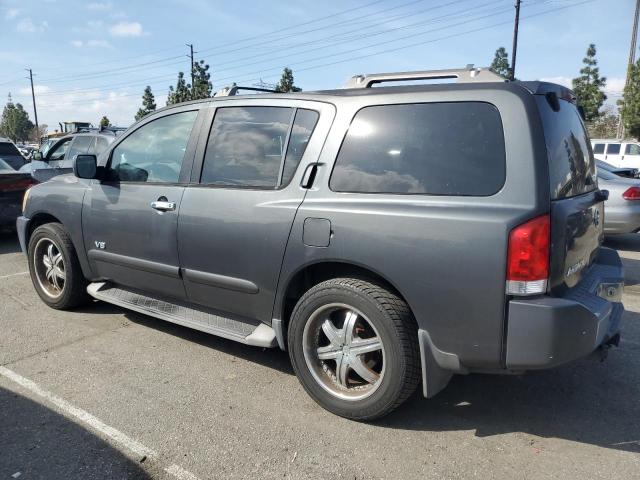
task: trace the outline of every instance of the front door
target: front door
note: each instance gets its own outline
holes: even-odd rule
[[[194,126],[198,112],[184,109],[151,119],[119,141],[110,152],[105,181],[94,181],[86,199],[83,220],[86,247],[92,268],[97,276],[115,283],[168,298],[185,299],[185,292],[179,270],[177,239],[177,218],[184,191],[184,184],[190,174],[197,130]]]
[[[334,115],[334,107],[323,103],[283,100],[247,100],[239,107],[237,102],[218,102],[209,136],[203,135],[198,151],[205,151],[196,163],[192,180],[194,184],[186,189],[182,203],[178,227],[179,253],[188,297],[192,301],[233,317],[257,320],[270,323],[277,282],[292,223],[306,192],[300,184],[308,165],[316,161]]]

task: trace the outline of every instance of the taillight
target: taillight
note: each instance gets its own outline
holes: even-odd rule
[[[640,187],[635,187],[635,186],[627,189],[622,195],[625,200],[633,201],[636,200],[640,200]]]
[[[533,219],[514,228],[509,235],[507,262],[506,289],[507,294],[516,295],[527,295],[540,294],[546,291],[549,274],[550,227],[550,218],[548,214]]]

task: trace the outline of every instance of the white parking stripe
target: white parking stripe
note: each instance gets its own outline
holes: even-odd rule
[[[26,275],[30,273],[27,271],[23,271],[25,272],[20,272],[2,276],[0,276],[0,280],[9,278],[22,275]]]
[[[89,413],[71,404],[65,400],[43,389],[32,381],[5,367],[0,366],[0,375],[16,383],[31,392],[43,398],[54,405],[63,412],[96,430],[141,458],[145,457],[150,458],[159,457],[158,453],[124,434],[114,428],[107,425],[97,418]],[[172,464],[164,470],[180,480],[200,480],[195,476],[178,465]]]

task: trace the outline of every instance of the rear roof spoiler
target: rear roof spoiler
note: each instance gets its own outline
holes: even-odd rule
[[[239,95],[238,94],[239,91],[251,91],[269,93],[280,93],[275,90],[256,87],[247,87],[239,86],[234,83],[231,86],[225,87],[215,93],[214,97],[231,96]]]
[[[455,69],[418,71],[356,75],[347,82],[344,88],[370,88],[376,84],[388,82],[426,80],[451,79],[456,79],[458,83],[483,82],[508,82],[505,78],[486,68],[479,68],[470,63],[465,68]]]

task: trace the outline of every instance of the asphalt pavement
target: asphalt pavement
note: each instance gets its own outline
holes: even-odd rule
[[[260,479],[559,479],[640,479],[640,235],[621,236],[607,242],[621,251],[626,268],[625,315],[621,345],[603,362],[594,356],[556,369],[517,376],[468,375],[455,377],[447,389],[429,401],[417,394],[390,416],[370,424],[344,420],[323,410],[307,396],[295,378],[286,353],[242,345],[98,302],[71,313],[48,309],[35,294],[14,235],[0,235],[0,479],[8,479]]]

